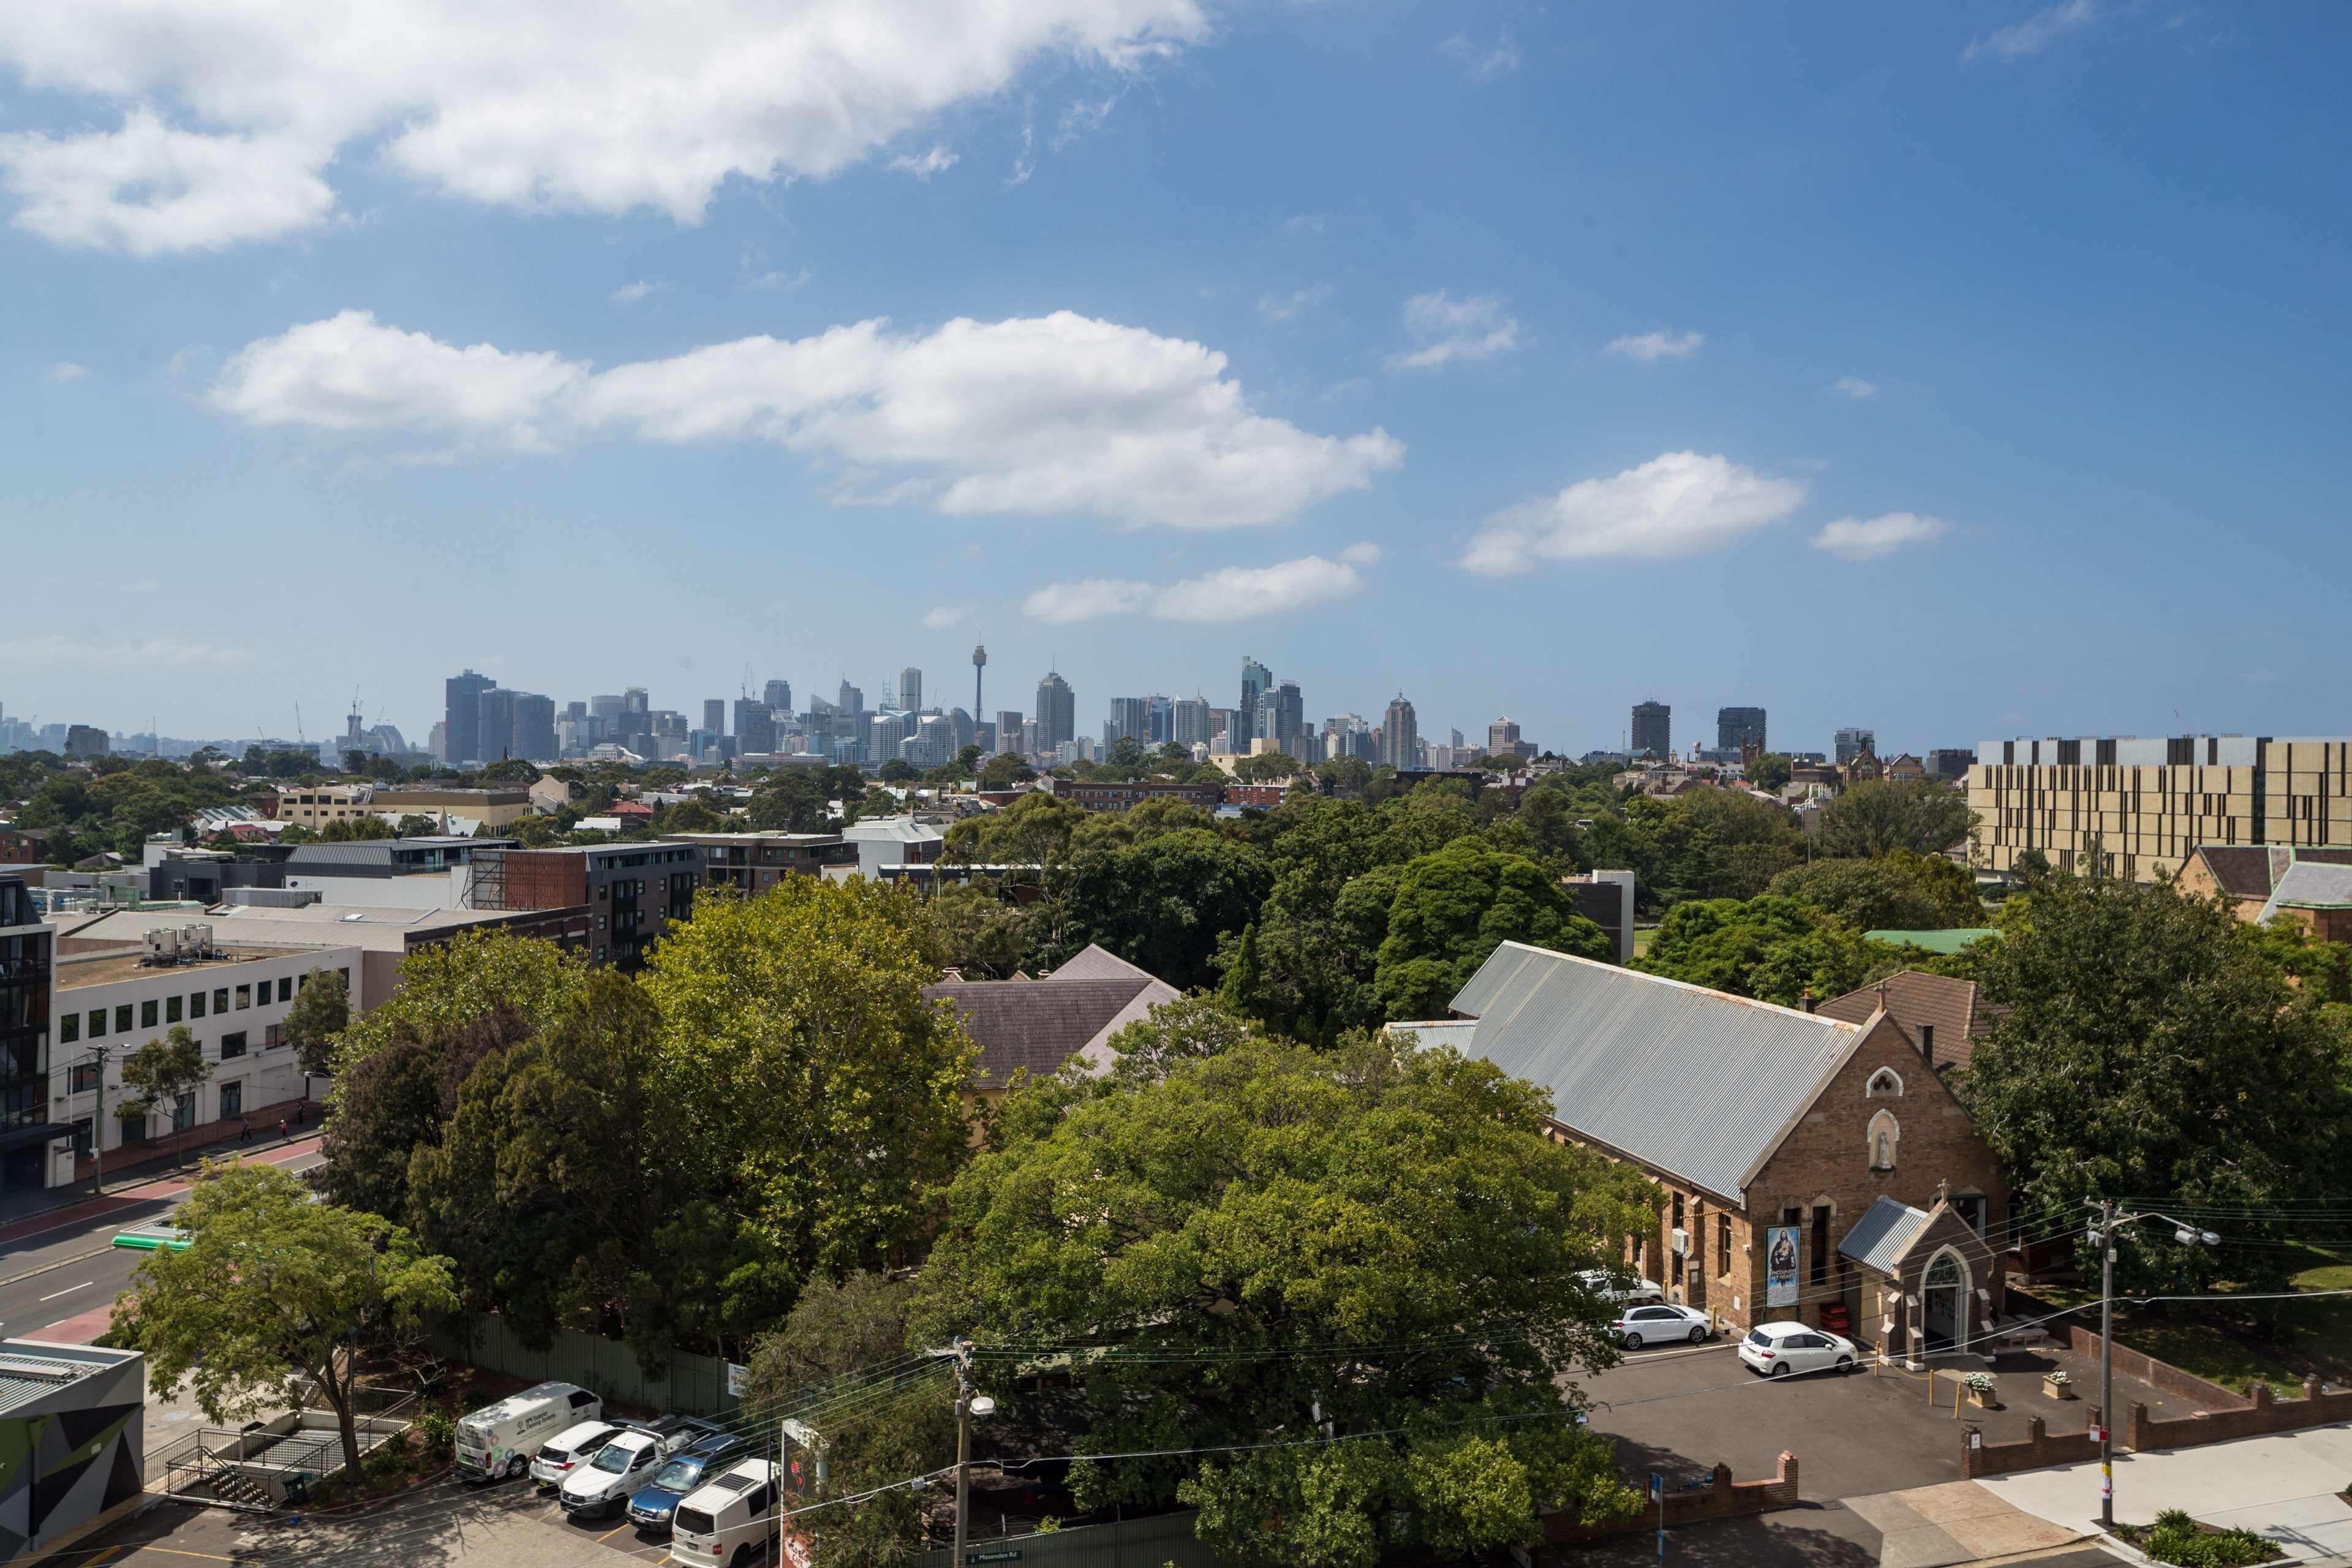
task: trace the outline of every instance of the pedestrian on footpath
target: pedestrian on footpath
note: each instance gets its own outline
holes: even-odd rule
[[[249,1119],[240,1118],[240,1136],[239,1140],[241,1143],[249,1142],[250,1137]]]
[[[281,1141],[287,1140],[289,1136],[289,1125],[286,1118],[280,1117],[278,1125]]]

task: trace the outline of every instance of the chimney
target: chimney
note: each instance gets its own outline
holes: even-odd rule
[[[1808,985],[1803,991],[1801,999],[1801,1005],[1803,1011],[1809,1015],[1814,1013],[1816,1003],[1812,989]]]

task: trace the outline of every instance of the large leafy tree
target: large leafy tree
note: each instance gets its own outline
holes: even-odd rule
[[[1876,859],[1822,859],[1780,873],[1770,884],[1771,894],[1815,904],[1857,930],[1943,930],[1983,925],[1987,918],[1969,870],[1941,856],[1924,857],[1899,848]]]
[[[121,1342],[145,1352],[154,1386],[167,1395],[187,1380],[209,1419],[224,1422],[282,1410],[307,1379],[337,1414],[346,1465],[356,1474],[361,1457],[354,1417],[361,1359],[420,1333],[424,1313],[457,1306],[446,1259],[425,1254],[408,1233],[379,1216],[315,1202],[304,1183],[274,1166],[208,1164],[174,1216],[190,1241],[185,1250],[160,1250],[146,1257],[116,1307],[113,1330]]]
[[[1069,944],[1098,943],[1182,990],[1213,983],[1213,961],[1219,935],[1243,928],[1256,912],[1271,886],[1272,874],[1264,857],[1247,844],[1198,826],[1150,837],[1134,847],[1083,858],[1076,869],[1070,897]]]
[[[1654,1192],[1634,1172],[1545,1137],[1543,1093],[1457,1054],[1361,1038],[1330,1053],[1254,1038],[1150,1072],[1087,1081],[1055,1075],[1012,1096],[995,1146],[960,1174],[911,1321],[914,1343],[972,1336],[1009,1444],[1113,1456],[1081,1466],[1074,1479],[1082,1503],[1192,1504],[1200,1534],[1235,1562],[1354,1568],[1372,1563],[1402,1519],[1405,1546],[1455,1555],[1537,1539],[1538,1510],[1563,1508],[1592,1520],[1632,1508],[1608,1444],[1575,1425],[1573,1376],[1615,1360],[1601,1304],[1578,1276],[1617,1258],[1625,1237],[1648,1224]],[[1066,1382],[1041,1386],[1018,1375],[1023,1360],[1047,1347],[1080,1347]]]
[[[1904,849],[1919,856],[1936,855],[1968,837],[1973,819],[1964,793],[1938,781],[1898,782],[1871,780],[1850,786],[1822,810],[1818,828],[1821,848],[1833,857],[1876,857]]]
[[[312,969],[305,978],[284,1021],[283,1034],[305,1076],[331,1071],[334,1050],[350,1020],[348,984],[341,970]]]
[[[1390,1018],[1443,1016],[1451,999],[1504,941],[1518,941],[1578,956],[1604,960],[1612,956],[1609,940],[1597,925],[1576,913],[1565,889],[1535,861],[1459,841],[1410,862],[1399,875],[1379,950],[1375,985]]]
[[[2169,1226],[2145,1227],[2116,1257],[2126,1289],[2224,1279],[2276,1288],[2289,1268],[2282,1220],[2260,1217],[2273,1205],[2342,1200],[2346,1097],[2344,1038],[2325,1016],[2316,988],[2291,985],[2257,931],[2238,923],[2220,903],[2186,896],[2171,884],[2053,877],[2038,886],[1979,965],[1993,1014],[1961,1087],[1977,1124],[2026,1196],[2026,1223],[2042,1234],[2078,1231],[2088,1198],[2138,1198],[2150,1205],[2243,1211],[2208,1226],[2225,1237],[2221,1248],[2175,1246]]]
[[[684,1188],[724,1197],[725,1210],[752,1227],[792,1281],[901,1260],[930,1224],[935,1192],[964,1158],[970,1132],[963,1108],[977,1053],[950,1008],[920,994],[938,972],[919,931],[919,909],[911,895],[856,880],[836,884],[794,877],[753,900],[705,898],[655,952],[641,983],[661,1014],[663,1073],[684,1117],[668,1156]]]
[[[201,1046],[185,1025],[174,1025],[164,1036],[145,1041],[124,1061],[121,1075],[128,1095],[121,1107],[124,1111],[143,1116],[160,1109],[168,1110],[194,1091],[210,1077],[211,1068],[204,1058]]]
[[[1854,990],[1875,973],[1891,970],[1919,951],[1871,942],[1822,910],[1792,899],[1767,896],[1746,900],[1707,900],[1679,903],[1667,911],[1647,952],[1634,961],[1633,967],[1681,981],[1786,1005],[1797,1005],[1808,990],[1822,1000]]]

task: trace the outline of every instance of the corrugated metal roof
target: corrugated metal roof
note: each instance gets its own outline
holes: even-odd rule
[[[2283,908],[2334,908],[2352,905],[2352,867],[2299,859],[2282,875],[2259,916],[2263,922],[2274,918]]]
[[[1552,1091],[1555,1118],[1563,1127],[1723,1197],[1736,1199],[1860,1040],[1860,1026],[1603,963],[1508,942],[1498,949],[1453,1001],[1452,1010],[1476,1017],[1474,1054]]]
[[[1839,1244],[1839,1252],[1874,1270],[1892,1275],[1904,1254],[1929,1223],[1930,1214],[1882,1194]]]
[[[1393,1035],[1412,1034],[1418,1045],[1424,1047],[1447,1046],[1466,1055],[1475,1054],[1475,1037],[1479,1025],[1476,1019],[1454,1019],[1451,1020],[1430,1020],[1391,1023],[1384,1026],[1383,1033]]]

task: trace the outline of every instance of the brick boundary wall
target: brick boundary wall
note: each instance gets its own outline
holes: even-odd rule
[[[1969,1479],[2095,1460],[2099,1458],[2099,1446],[2090,1432],[2101,1419],[2097,1406],[2086,1406],[2088,1419],[2084,1431],[2050,1436],[2044,1419],[2039,1415],[2028,1417],[2026,1438],[2004,1443],[1972,1444],[1968,1438],[1973,1434],[1962,1433],[1962,1471]]]
[[[281,1117],[289,1123],[289,1132],[299,1133],[320,1123],[321,1106],[299,1097],[245,1110],[238,1116],[197,1124],[184,1131],[107,1151],[107,1166],[110,1172],[122,1172],[193,1152],[227,1145],[235,1148],[259,1147],[273,1137]],[[88,1181],[96,1171],[96,1163],[86,1153],[76,1160],[75,1181]],[[251,1143],[239,1143],[240,1123],[251,1130]]]
[[[1671,1529],[1723,1519],[1748,1516],[1798,1506],[1799,1460],[1793,1453],[1782,1451],[1773,1479],[1735,1483],[1729,1467],[1719,1464],[1714,1468],[1711,1484],[1704,1489],[1671,1491],[1666,1495],[1664,1526]],[[1655,1500],[1645,1498],[1642,1509],[1623,1519],[1595,1525],[1579,1524],[1569,1514],[1549,1514],[1542,1519],[1545,1544],[1554,1546],[1577,1544],[1658,1530],[1659,1510]]]
[[[2172,1394],[2217,1412],[2245,1409],[2247,1399],[2230,1389],[2118,1343],[2114,1350],[2115,1369],[2164,1393]],[[2040,1325],[2052,1340],[2074,1352],[2097,1359],[2101,1352],[2102,1337],[2095,1328],[2066,1318],[2056,1318]],[[2008,1293],[2011,1310],[2025,1318],[2043,1318],[2055,1310],[2013,1289]]]
[[[2252,1399],[2236,1409],[2199,1412],[2184,1417],[2164,1419],[2152,1416],[2143,1404],[2131,1405],[2127,1430],[2130,1447],[2137,1452],[2178,1448],[2247,1436],[2283,1432],[2352,1420],[2352,1391],[2322,1392],[2324,1385],[2315,1378],[2306,1378],[2301,1400],[2277,1400],[2267,1384],[2257,1384]]]

